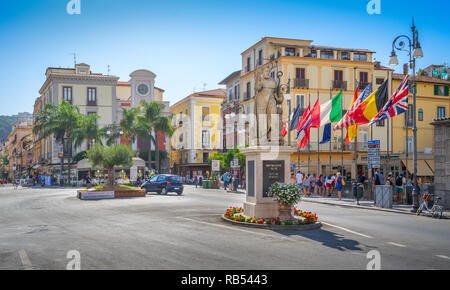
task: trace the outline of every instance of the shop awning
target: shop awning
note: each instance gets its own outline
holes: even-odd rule
[[[427,177],[434,176],[434,173],[428,164],[425,160],[417,160],[417,175],[420,177]],[[407,170],[411,175],[414,171],[414,165],[413,160],[408,160],[408,166]],[[406,164],[406,160],[402,160],[402,162],[404,165]],[[430,161],[428,160],[427,160],[428,162]]]

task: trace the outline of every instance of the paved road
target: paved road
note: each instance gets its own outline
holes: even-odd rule
[[[450,221],[358,209],[353,209],[302,202],[299,208],[316,212],[325,225],[322,229],[308,232],[278,232],[237,227],[220,221],[219,215],[229,206],[242,206],[245,195],[198,189],[187,187],[184,196],[162,196],[150,195],[146,198],[96,201],[78,201],[74,189],[24,189],[0,188],[0,269],[65,269],[68,262],[67,253],[74,249],[81,254],[81,269],[171,269],[184,270],[287,269],[366,269],[368,263],[367,252],[374,250],[381,252],[381,269],[450,269]]]

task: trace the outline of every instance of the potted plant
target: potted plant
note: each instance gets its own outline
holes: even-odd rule
[[[278,203],[279,211],[279,215],[282,220],[294,220],[293,214],[293,206],[301,200],[301,193],[297,186],[292,184],[288,184],[274,183],[270,189],[268,195],[275,198]]]

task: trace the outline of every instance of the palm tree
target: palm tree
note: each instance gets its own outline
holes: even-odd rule
[[[141,137],[148,139],[154,144],[155,148],[155,155],[156,171],[159,172],[160,168],[159,147],[158,149],[159,140],[158,131],[169,136],[173,135],[174,130],[171,124],[172,115],[164,112],[165,105],[161,103],[155,102],[150,102],[148,103],[143,103],[143,114],[140,116],[138,116],[138,121],[139,133]],[[148,160],[149,164],[150,169],[152,160],[151,155],[151,148],[149,148]],[[155,137],[151,134],[155,131]]]
[[[126,140],[132,143],[134,142],[135,138],[138,134],[139,128],[137,122],[137,117],[140,113],[140,109],[138,108],[132,108],[128,109],[123,109],[122,118],[122,119],[119,124],[120,131],[121,129]]]
[[[74,147],[77,148],[81,147],[86,140],[94,143],[98,143],[102,145],[102,140],[105,136],[104,130],[99,129],[97,121],[99,117],[96,113],[91,115],[85,115],[80,117],[78,121],[78,126],[72,133],[70,137],[70,141],[72,142]]]
[[[72,105],[63,99],[60,105],[46,104],[43,109],[38,112],[34,122],[33,132],[36,134],[40,134],[44,139],[50,136],[54,136],[57,141],[59,141],[62,147],[66,148],[66,139],[69,139],[74,129],[78,128],[78,123],[81,116],[78,107]],[[63,153],[61,156],[61,176],[63,172],[64,160],[64,148]],[[69,163],[68,172],[68,178],[70,181],[70,165]],[[67,148],[71,148],[71,142],[68,140]]]

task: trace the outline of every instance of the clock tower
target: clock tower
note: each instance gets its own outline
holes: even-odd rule
[[[130,74],[131,96],[131,107],[137,107],[143,102],[147,102],[154,101],[154,88],[156,75],[152,72],[147,70],[137,70]]]

